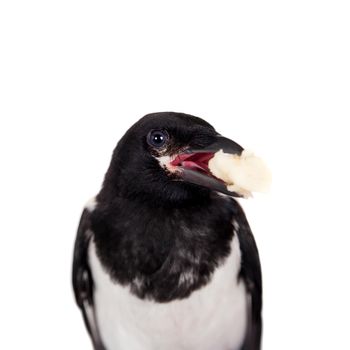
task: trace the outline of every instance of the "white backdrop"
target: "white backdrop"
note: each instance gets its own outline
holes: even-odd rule
[[[74,303],[70,280],[72,249],[80,213],[84,202],[98,191],[115,144],[131,124],[146,113],[166,110],[186,112],[205,118],[220,132],[262,156],[271,167],[274,179],[271,193],[242,202],[259,246],[263,268],[264,288],[264,350],[349,349],[349,233],[349,152],[350,42],[349,7],[347,1],[150,1],[29,1],[3,0],[0,4],[0,155],[1,159],[0,308],[0,349],[91,349],[79,312]]]

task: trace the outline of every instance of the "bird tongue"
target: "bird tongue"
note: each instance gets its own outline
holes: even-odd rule
[[[214,153],[211,153],[207,152],[209,153],[205,153],[179,154],[171,163],[171,165],[176,166],[182,166],[185,168],[193,170],[202,171],[206,173],[210,173],[210,171],[208,165],[209,160],[214,157]]]

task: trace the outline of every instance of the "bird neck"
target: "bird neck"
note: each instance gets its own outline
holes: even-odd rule
[[[159,301],[168,301],[185,297],[208,282],[214,269],[230,252],[230,244],[233,234],[232,222],[235,214],[235,208],[236,202],[213,194],[210,200],[202,203],[187,203],[182,207],[161,206],[151,205],[116,197],[112,203],[100,203],[92,215],[92,229],[94,233],[96,249],[101,261],[113,280],[124,285],[128,285],[133,293],[142,298],[149,298]],[[181,276],[185,273],[192,278],[185,281]]]

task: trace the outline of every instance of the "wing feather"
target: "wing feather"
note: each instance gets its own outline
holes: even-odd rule
[[[105,350],[98,330],[94,305],[93,292],[94,285],[88,260],[88,252],[89,244],[93,234],[91,230],[91,214],[88,209],[85,209],[82,214],[79,225],[74,248],[73,267],[72,276],[73,288],[76,301],[77,304],[81,310],[86,327],[89,333],[95,350]]]
[[[240,276],[244,280],[248,295],[248,323],[246,339],[242,350],[259,350],[261,347],[262,319],[261,315],[262,305],[262,281],[260,260],[258,250],[251,230],[242,208],[238,206],[237,222],[239,223],[239,227],[237,231],[240,244],[241,254],[242,258]]]

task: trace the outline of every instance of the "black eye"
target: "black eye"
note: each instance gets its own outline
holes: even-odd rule
[[[168,133],[164,130],[153,130],[148,134],[147,139],[148,144],[152,146],[152,147],[159,148],[163,147],[167,142],[169,138],[169,137]]]

